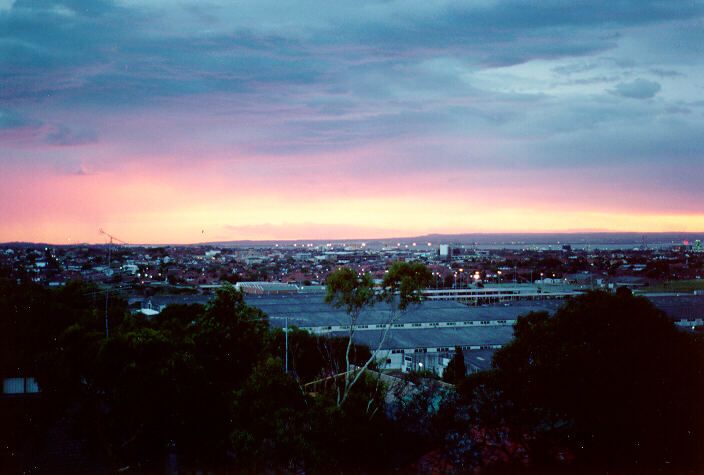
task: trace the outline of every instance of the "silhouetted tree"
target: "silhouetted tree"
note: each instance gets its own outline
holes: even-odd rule
[[[359,275],[353,270],[347,267],[339,268],[326,279],[326,294],[325,301],[335,307],[344,308],[349,318],[349,328],[347,348],[345,359],[344,383],[338,389],[337,405],[341,406],[345,403],[353,387],[376,357],[394,323],[399,320],[408,308],[421,302],[421,290],[425,289],[432,281],[432,273],[423,263],[408,263],[397,260],[386,273],[382,281],[380,292],[376,293],[372,277],[369,273]],[[362,311],[382,302],[389,305],[389,313],[379,342],[369,358],[358,371],[353,371],[350,358],[350,352],[358,325],[358,320]]]
[[[443,372],[443,381],[447,382],[451,384],[456,384],[466,376],[466,368],[463,351],[460,347],[456,347],[454,355]]]
[[[542,428],[556,435],[559,428],[567,436],[583,462],[591,465],[619,467],[702,467],[704,463],[701,448],[704,443],[704,412],[700,410],[704,392],[704,352],[701,337],[678,331],[672,322],[646,298],[632,296],[628,290],[615,293],[593,292],[571,299],[552,316],[542,312],[520,317],[515,326],[515,340],[494,354],[494,384],[504,398],[513,402],[513,407],[522,409],[509,415],[514,421]]]

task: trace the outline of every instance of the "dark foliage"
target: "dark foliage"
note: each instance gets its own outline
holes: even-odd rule
[[[266,314],[245,304],[241,294],[230,287],[219,289],[210,305],[176,305],[168,307],[152,320],[127,314],[125,302],[116,297],[110,299],[111,338],[105,339],[104,293],[80,282],[52,290],[33,285],[2,282],[0,286],[0,335],[2,346],[2,376],[36,376],[42,392],[32,400],[3,400],[0,407],[5,423],[0,430],[3,442],[0,458],[1,465],[21,471],[31,466],[45,471],[64,470],[72,466],[101,471],[128,466],[139,469],[162,470],[165,460],[174,460],[187,469],[222,469],[239,467],[254,470],[327,470],[346,467],[363,471],[399,461],[380,447],[391,442],[394,427],[383,411],[369,411],[369,407],[382,408],[383,388],[375,381],[363,377],[344,410],[335,405],[334,389],[312,396],[304,391],[302,384],[338,372],[345,364],[347,339],[317,337],[296,329],[289,333],[289,375],[283,370],[284,331],[270,331]],[[354,365],[369,360],[369,348],[353,345],[350,354]],[[343,442],[366,448],[371,455],[359,459]]]
[[[572,299],[552,316],[545,313],[532,313],[519,319],[515,327],[515,340],[495,354],[493,372],[469,378],[459,388],[466,401],[472,401],[479,418],[496,425],[503,424],[526,428],[573,447],[579,463],[592,467],[633,468],[703,468],[704,462],[700,448],[704,445],[704,412],[700,409],[704,395],[704,352],[701,337],[679,331],[645,298],[633,296],[626,290],[613,294],[594,292]]]
[[[445,369],[443,373],[443,381],[447,382],[451,384],[456,384],[466,377],[466,368],[463,351],[460,347],[456,347],[455,352],[447,367]]]
[[[330,376],[344,371],[345,365],[345,354],[348,342],[345,337],[321,336],[312,334],[307,331],[292,327],[288,333],[288,366],[289,372],[303,383],[311,382],[317,379]],[[285,360],[285,332],[281,329],[275,329],[269,335],[268,352],[278,358]],[[350,350],[350,358],[351,364],[361,366],[372,356],[368,346],[353,344]]]
[[[390,471],[409,467],[413,460],[435,449],[458,470],[517,467],[562,468],[561,447],[572,448],[578,463],[588,468],[623,469],[703,469],[704,352],[701,336],[677,331],[648,301],[621,290],[617,294],[593,293],[571,300],[553,316],[536,312],[520,318],[515,327],[515,341],[496,353],[493,371],[458,378],[463,372],[458,350],[448,373],[456,375],[457,393],[441,388],[442,382],[419,383],[413,392],[398,392],[393,404],[385,405],[386,389],[374,372],[363,375],[343,406],[337,404],[336,386],[325,379],[345,368],[348,342],[345,338],[325,339],[296,329],[289,332],[289,372],[284,371],[285,332],[269,330],[267,315],[249,306],[232,287],[221,288],[210,305],[170,306],[152,320],[127,313],[126,303],[116,296],[110,299],[111,338],[105,338],[105,299],[100,290],[80,282],[50,290],[29,283],[0,282],[0,376],[36,376],[43,392],[32,399],[0,399],[0,465],[9,471],[112,470],[126,466],[139,471],[161,471],[166,460],[175,461],[184,470],[227,470],[317,472],[344,471]],[[369,348],[352,345],[349,360],[357,366],[369,359]],[[72,448],[57,460],[57,440],[69,440]],[[483,461],[492,457],[500,462],[485,466]]]

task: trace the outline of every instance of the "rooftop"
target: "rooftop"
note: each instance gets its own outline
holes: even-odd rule
[[[455,346],[479,346],[504,345],[513,339],[513,326],[488,326],[486,327],[468,327],[403,330],[390,330],[381,349],[441,348],[448,348],[453,351]],[[382,338],[383,330],[370,330],[372,331],[356,332],[354,338],[355,342],[368,345],[372,349],[376,348]],[[347,336],[347,332],[332,332],[336,336]]]
[[[286,317],[290,325],[301,327],[313,327],[331,325],[349,325],[349,318],[343,308],[337,308],[325,303],[323,294],[300,294],[281,296],[246,296],[247,303],[260,309],[270,316],[272,327],[284,327]],[[400,322],[405,323],[460,322],[473,322],[507,320],[512,320],[531,311],[554,311],[557,303],[540,301],[528,302],[516,302],[510,305],[469,306],[453,301],[426,301],[418,306],[412,307],[401,317]],[[389,304],[377,304],[372,308],[362,312],[358,321],[359,325],[382,324],[389,321]]]

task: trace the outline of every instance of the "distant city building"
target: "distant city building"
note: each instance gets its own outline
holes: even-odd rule
[[[441,260],[449,260],[451,257],[451,249],[449,245],[445,244],[441,244],[438,248],[439,256]]]

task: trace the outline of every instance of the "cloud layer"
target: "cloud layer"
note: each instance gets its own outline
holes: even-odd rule
[[[287,227],[300,235],[369,232],[376,235],[424,232],[574,230],[573,221],[591,220],[576,228],[652,230],[679,229],[703,230],[704,165],[704,54],[703,3],[689,1],[647,1],[537,2],[493,0],[478,2],[365,1],[359,2],[194,2],[85,0],[57,1],[21,0],[0,4],[0,161],[1,240],[98,241],[101,226],[133,242],[189,242],[206,224],[221,239],[283,236]]]

